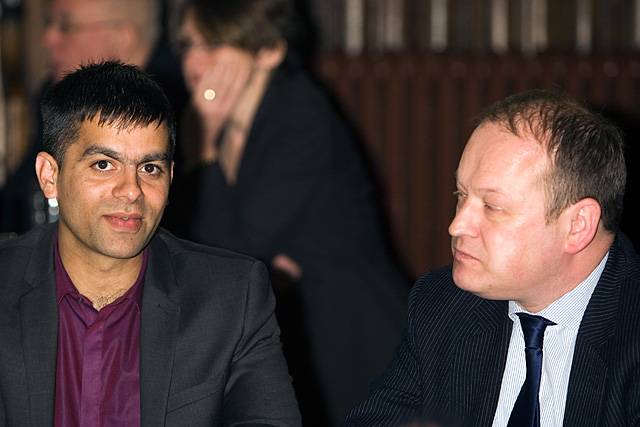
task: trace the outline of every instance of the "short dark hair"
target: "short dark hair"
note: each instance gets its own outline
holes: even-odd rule
[[[86,65],[71,73],[49,88],[42,101],[43,139],[43,149],[54,157],[61,167],[68,146],[76,141],[82,122],[98,118],[100,126],[114,126],[124,129],[132,127],[143,127],[155,124],[159,127],[165,124],[169,133],[168,154],[171,161],[175,148],[175,121],[169,101],[160,87],[145,73],[134,66],[115,61],[107,61],[99,63]]]
[[[601,218],[605,230],[616,232],[622,212],[624,192],[626,183],[626,169],[624,155],[624,144],[621,131],[613,124],[598,114],[592,112],[575,100],[558,91],[531,90],[510,96],[490,106],[479,118],[479,125],[490,122],[503,125],[505,129],[517,136],[531,135],[544,146],[551,160],[549,170],[545,173],[544,180],[547,204],[546,212],[548,221],[555,220],[566,207],[584,198],[591,197],[600,204],[602,212]]]
[[[193,18],[197,29],[211,45],[226,44],[256,53],[262,48],[272,48],[293,37],[296,30],[294,23],[294,9],[291,0],[186,0],[182,8],[181,20],[185,19],[187,12]]]

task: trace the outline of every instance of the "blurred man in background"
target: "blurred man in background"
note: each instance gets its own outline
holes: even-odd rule
[[[187,99],[178,63],[168,47],[162,34],[160,1],[155,0],[53,0],[43,41],[48,57],[51,76],[54,81],[59,80],[64,74],[74,70],[81,64],[97,60],[114,59],[144,68],[163,87],[174,107],[183,105]]]

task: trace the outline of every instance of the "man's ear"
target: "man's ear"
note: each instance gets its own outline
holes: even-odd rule
[[[601,216],[601,206],[594,198],[585,198],[567,208],[567,212],[570,225],[565,244],[565,250],[569,253],[574,254],[579,252],[589,245],[594,238],[598,230]]]
[[[49,154],[45,152],[39,152],[36,158],[35,166],[36,172],[40,187],[46,198],[50,199],[58,197],[58,192],[57,185],[59,173],[59,167],[55,159]]]
[[[284,59],[287,50],[287,46],[286,42],[282,41],[277,43],[274,47],[267,47],[261,48],[258,52],[256,56],[256,61],[257,67],[269,71],[274,69],[280,65]]]

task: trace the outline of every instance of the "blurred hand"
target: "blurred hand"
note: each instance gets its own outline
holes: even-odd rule
[[[287,275],[291,279],[295,281],[299,280],[302,276],[303,273],[301,267],[292,259],[288,256],[284,254],[279,254],[274,257],[272,261],[272,265],[273,269],[279,270]]]
[[[215,126],[219,130],[228,120],[250,78],[253,68],[253,56],[247,52],[228,46],[221,46],[211,53],[211,64],[207,71],[203,74],[193,88],[192,95],[192,101],[205,127]]]
[[[200,119],[202,134],[201,159],[206,162],[215,161],[219,156],[215,143],[224,127],[245,128],[247,124],[237,123],[232,116],[250,81],[254,66],[254,59],[252,55],[242,50],[227,46],[220,46],[207,54],[208,67],[193,87],[192,94],[192,102]],[[240,138],[241,144],[235,143],[226,148],[226,169],[232,171],[231,175],[235,175],[233,164],[237,163],[244,144],[245,137]]]

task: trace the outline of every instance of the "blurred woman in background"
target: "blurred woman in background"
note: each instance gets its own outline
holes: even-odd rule
[[[383,239],[372,187],[351,134],[324,94],[311,80],[289,47],[288,39],[292,33],[292,7],[288,0],[187,0],[182,12],[179,41],[185,78],[189,88],[196,121],[190,128],[197,135],[184,157],[193,160],[189,191],[194,192],[195,205],[188,211],[189,237],[202,243],[229,248],[262,259],[270,268],[275,282],[284,276],[291,284],[293,299],[286,300],[286,291],[277,294],[285,349],[306,425],[338,425],[350,407],[366,396],[368,383],[386,367],[401,336],[408,283],[394,264]],[[319,385],[320,398],[310,392],[309,384]],[[327,410],[328,420],[321,419],[319,411]],[[295,335],[296,328],[302,328],[302,335]]]

